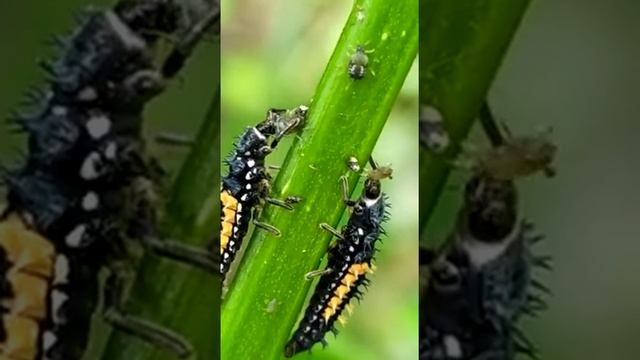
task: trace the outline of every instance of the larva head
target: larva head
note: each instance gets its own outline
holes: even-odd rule
[[[178,28],[180,18],[180,14],[182,10],[180,5],[174,1],[166,0],[130,0],[128,1],[122,1],[117,4],[114,10],[125,23],[133,30],[144,37],[148,40],[154,39],[163,33],[168,34],[175,32]]]
[[[465,188],[464,203],[464,211],[463,215],[466,219],[468,231],[477,239],[485,242],[500,241],[506,237],[513,229],[517,221],[517,192],[513,181],[495,179],[490,177],[474,176],[467,183]]]
[[[366,229],[370,229],[375,232],[379,231],[379,225],[385,218],[385,207],[386,207],[384,194],[382,193],[380,180],[391,176],[392,170],[388,167],[381,167],[371,170],[365,182],[362,194],[360,198],[355,204],[352,209],[352,215],[350,222],[358,228]],[[373,241],[377,240],[377,233],[369,240]]]
[[[272,148],[268,144],[268,138],[256,127],[246,130],[236,144],[236,152],[238,156],[256,159],[264,159],[265,156],[272,152]]]

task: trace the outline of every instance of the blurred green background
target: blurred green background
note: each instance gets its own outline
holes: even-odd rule
[[[532,1],[489,94],[489,100],[497,119],[505,121],[516,134],[531,134],[541,127],[552,126],[552,139],[559,147],[555,164],[558,174],[553,180],[538,176],[520,182],[521,202],[524,213],[548,239],[536,251],[553,255],[555,270],[540,276],[555,294],[549,300],[550,309],[541,313],[540,318],[525,322],[525,329],[542,351],[541,358],[545,360],[579,359],[600,360],[616,359],[629,360],[638,359],[640,352],[640,282],[637,275],[640,271],[640,242],[636,227],[640,218],[640,164],[637,159],[640,152],[640,124],[638,120],[640,85],[640,28],[638,24],[640,2],[633,0],[566,0],[562,1]],[[436,215],[440,224],[434,224],[435,237],[442,239],[446,234],[460,191],[461,180],[454,177]],[[476,129],[472,137],[475,144],[487,144],[484,136]]]
[[[69,34],[75,25],[74,15],[90,6],[102,8],[112,5],[116,1],[108,0],[61,0],[54,3],[46,1],[26,0],[24,1],[1,1],[0,6],[0,43],[3,44],[0,59],[0,159],[0,164],[10,168],[20,163],[25,151],[24,136],[11,132],[4,122],[11,110],[20,109],[20,103],[23,99],[22,95],[30,86],[43,85],[44,72],[37,66],[36,59],[52,59],[55,54],[52,47],[44,43],[53,35]],[[201,44],[182,72],[169,85],[167,91],[150,103],[145,112],[144,130],[149,153],[157,157],[168,172],[167,185],[171,183],[189,149],[158,145],[153,140],[154,135],[163,132],[170,132],[193,136],[202,122],[211,103],[219,80],[219,67],[218,46],[210,39]],[[98,315],[94,324],[96,331],[91,344],[88,359],[95,359],[107,339],[108,329],[103,327]],[[0,208],[4,208],[4,196],[6,189],[0,186]],[[214,324],[211,328],[211,336],[215,338],[218,326]],[[212,304],[213,310],[219,305]]]
[[[222,2],[222,125],[221,138],[222,154],[226,155],[232,150],[233,142],[246,126],[253,126],[263,119],[266,111],[270,107],[289,108],[308,103],[323,72],[352,6],[351,2],[317,0],[311,1],[279,0],[273,1],[237,0]],[[418,274],[417,265],[417,66],[413,66],[373,154],[379,164],[392,164],[394,171],[393,180],[385,180],[383,188],[389,195],[392,204],[391,219],[386,226],[388,236],[384,237],[376,264],[378,269],[372,276],[372,283],[361,304],[356,306],[345,327],[337,326],[340,333],[336,338],[330,334],[326,335],[329,345],[324,351],[319,344],[314,347],[311,355],[303,352],[295,358],[334,359],[417,359]],[[292,139],[287,139],[268,160],[270,164],[280,164]]]

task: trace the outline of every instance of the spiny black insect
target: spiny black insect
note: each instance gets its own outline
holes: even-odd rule
[[[363,191],[359,199],[354,201],[349,199],[346,176],[341,178],[344,202],[353,210],[347,224],[340,232],[326,224],[321,224],[322,228],[329,231],[338,238],[337,244],[329,250],[327,268],[310,274],[321,276],[303,317],[284,350],[285,357],[291,357],[300,352],[311,349],[313,345],[319,342],[326,346],[325,335],[328,331],[336,332],[334,324],[336,320],[341,320],[340,316],[345,308],[350,309],[350,302],[353,298],[360,300],[362,295],[362,287],[368,284],[367,273],[372,272],[372,263],[376,250],[376,243],[384,232],[381,225],[388,217],[386,210],[389,205],[385,195],[381,190],[380,179],[390,176],[390,168],[374,168],[365,181]]]
[[[355,52],[350,58],[348,66],[348,73],[352,79],[357,80],[364,78],[367,68],[369,60],[365,49],[363,45],[358,45]]]
[[[215,272],[217,267],[204,250],[187,248],[181,244],[156,239],[155,186],[163,171],[145,154],[141,131],[143,110],[148,101],[163,91],[169,78],[177,73],[181,65],[156,64],[153,51],[158,40],[166,36],[182,39],[168,58],[182,58],[183,64],[204,30],[217,20],[217,14],[208,13],[192,24],[183,23],[184,6],[169,0],[122,0],[112,10],[91,11],[84,15],[70,37],[56,40],[61,55],[55,62],[42,62],[48,77],[46,88],[29,94],[31,105],[27,112],[16,113],[12,120],[28,135],[28,148],[24,165],[5,174],[8,205],[0,222],[0,296],[0,359],[27,359],[73,360],[82,358],[89,338],[92,315],[97,311],[114,327],[185,356],[191,352],[190,345],[178,335],[142,319],[126,314],[123,307],[127,284],[122,268],[127,268],[143,249],[149,249],[181,261]],[[99,285],[98,273],[107,269],[105,287]],[[103,298],[102,307],[98,308],[98,298]]]
[[[223,177],[220,191],[221,215],[220,240],[220,273],[225,276],[248,230],[249,224],[253,218],[256,226],[279,235],[279,231],[270,225],[258,222],[256,214],[262,202],[266,201],[272,204],[291,210],[292,204],[297,202],[301,199],[293,196],[283,200],[269,198],[270,186],[270,176],[265,169],[265,158],[277,145],[282,137],[302,125],[308,110],[306,106],[300,106],[293,110],[271,109],[267,112],[266,119],[254,127],[247,128],[235,144],[235,148],[231,155],[227,158],[226,163],[229,167],[228,174]]]
[[[542,295],[550,291],[532,277],[532,269],[536,267],[550,269],[550,257],[533,255],[531,247],[543,237],[533,234],[533,224],[521,219],[518,207],[517,190],[513,179],[548,168],[553,154],[552,148],[537,141],[521,141],[516,139],[507,141],[481,157],[474,174],[466,184],[463,204],[456,227],[445,245],[436,251],[421,249],[420,262],[430,268],[426,291],[421,297],[420,358],[426,360],[481,359],[514,359],[518,352],[537,359],[538,351],[516,325],[522,315],[534,315],[547,306]]]

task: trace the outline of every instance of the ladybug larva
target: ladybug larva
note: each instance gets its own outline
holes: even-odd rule
[[[362,193],[358,200],[349,200],[347,177],[341,177],[342,195],[345,203],[351,208],[352,212],[347,224],[340,232],[324,222],[322,228],[330,232],[338,238],[337,243],[328,251],[328,260],[326,269],[311,272],[308,276],[321,276],[301,321],[286,346],[284,352],[286,357],[291,357],[300,352],[311,349],[313,345],[319,342],[326,346],[325,336],[328,331],[335,331],[335,320],[342,322],[341,316],[344,309],[350,310],[352,299],[362,297],[363,286],[368,284],[367,274],[372,272],[374,256],[380,235],[385,233],[380,225],[388,218],[387,209],[389,205],[385,195],[381,190],[380,180],[391,175],[391,168],[374,166],[365,181]]]
[[[308,108],[304,106],[300,106],[290,111],[279,109],[271,109],[267,112],[266,119],[255,126],[246,129],[237,141],[231,155],[227,158],[226,163],[229,167],[228,174],[223,177],[220,194],[221,216],[220,239],[220,273],[225,276],[239,249],[252,221],[257,227],[279,235],[279,230],[268,224],[263,223],[257,220],[257,213],[263,201],[289,210],[293,209],[291,205],[301,200],[298,196],[291,196],[283,200],[274,199],[269,197],[270,187],[270,175],[266,172],[265,159],[273,150],[285,135],[300,127],[304,122]]]
[[[437,251],[421,249],[420,263],[428,268],[426,290],[421,294],[420,335],[420,358],[426,360],[479,359],[514,359],[519,352],[536,358],[537,350],[518,327],[518,320],[525,314],[531,315],[547,306],[541,295],[550,291],[533,277],[533,267],[550,268],[550,257],[533,255],[532,246],[543,238],[533,233],[533,225],[522,219],[518,207],[517,190],[513,179],[548,168],[555,148],[550,145],[541,146],[537,141],[515,141],[511,140],[483,154],[465,188],[463,203],[456,226],[447,242]]]
[[[219,17],[215,12],[207,13],[194,24],[184,24],[183,7],[170,0],[123,1],[110,10],[89,12],[69,38],[58,42],[62,56],[54,62],[45,64],[49,81],[46,89],[37,94],[30,112],[15,113],[11,120],[27,134],[29,145],[25,164],[4,174],[8,205],[0,220],[0,358],[27,360],[35,359],[70,360],[83,358],[89,340],[92,316],[98,312],[114,327],[183,356],[191,353],[191,347],[182,337],[147,320],[126,314],[122,306],[128,283],[125,271],[145,248],[214,273],[217,266],[207,251],[157,239],[154,189],[161,172],[145,153],[141,133],[143,110],[148,101],[164,91],[167,81],[178,72],[202,35]],[[164,63],[157,66],[153,51],[158,40],[166,35],[180,39]],[[99,275],[104,269],[107,275],[102,287]]]

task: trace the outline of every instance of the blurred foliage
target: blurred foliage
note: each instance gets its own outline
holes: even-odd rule
[[[267,3],[258,1],[223,1],[222,54],[222,155],[231,152],[233,142],[245,127],[254,125],[263,118],[269,107],[289,108],[308,103],[331,55],[351,6],[350,2],[305,1],[279,0]],[[391,219],[387,224],[388,237],[384,237],[376,263],[378,270],[372,277],[372,283],[361,304],[357,306],[348,323],[336,338],[328,334],[329,345],[324,351],[320,345],[315,346],[311,355],[301,353],[295,358],[344,359],[356,357],[366,359],[411,359],[417,357],[417,153],[417,66],[413,67],[407,78],[391,115],[372,154],[380,164],[391,163],[394,169],[394,179],[384,181],[383,187],[392,201]],[[286,140],[269,159],[270,164],[279,164],[285,156],[287,147],[291,140]],[[335,189],[337,198],[339,188],[336,181]],[[263,241],[279,241],[275,237]]]

